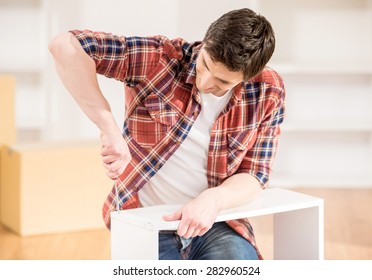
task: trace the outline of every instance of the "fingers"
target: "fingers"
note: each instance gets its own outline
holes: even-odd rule
[[[182,220],[182,209],[179,210],[169,215],[164,215],[163,218],[166,221],[174,221],[181,220],[179,226],[177,230],[177,234],[185,238],[200,236],[204,235],[210,228],[210,226],[208,226],[202,223],[195,220],[194,221],[190,220],[191,221]]]
[[[110,164],[117,159],[117,156],[111,155],[105,155],[107,156],[102,156],[102,160],[104,164]]]
[[[186,226],[180,226],[177,231],[177,234],[182,237],[187,238],[199,236],[205,235],[204,234],[211,228],[208,226],[199,225],[195,226],[190,224],[189,226],[185,225]]]
[[[177,230],[177,234],[185,238],[200,236],[204,235],[211,227],[212,226],[202,221],[196,220],[184,221],[182,219]]]
[[[123,161],[119,159],[120,160],[114,160],[107,163],[104,162],[103,165],[103,167],[107,169],[109,171],[114,172],[119,169],[123,165]]]
[[[123,153],[127,152],[125,148],[118,146],[124,144],[124,142],[120,142],[122,143],[116,143],[117,147],[113,146],[102,146],[101,151],[101,156],[104,157],[116,157],[123,156]]]
[[[121,160],[117,160],[108,164],[104,163],[103,162],[103,166],[107,169],[106,175],[110,178],[113,179],[117,179],[124,171],[125,168],[127,164],[125,163]]]
[[[173,213],[168,215],[164,215],[163,218],[166,221],[174,221],[181,220],[182,216],[182,209],[179,210]]]
[[[106,177],[107,175],[110,179],[114,180],[118,179],[121,174],[122,174],[124,170],[122,171],[119,170],[115,171],[107,171],[106,173]]]
[[[212,226],[216,219],[216,214],[209,215],[204,213],[203,211],[197,210],[200,207],[196,207],[195,202],[188,203],[177,211],[168,215],[164,215],[163,218],[166,221],[175,221],[179,220],[180,222],[177,229],[177,234],[185,238],[195,237],[204,235]]]
[[[200,236],[202,236],[209,231],[210,227],[205,227],[201,229],[197,235]]]
[[[115,124],[114,126],[108,127],[103,131],[102,129],[100,136],[102,145],[100,153],[102,158],[102,164],[106,170],[106,174],[109,178],[113,179],[117,179],[124,171],[127,166],[131,160],[131,154],[128,146],[124,139],[122,134]]]
[[[111,148],[107,146],[102,146],[101,151],[103,166],[107,171],[106,174],[109,178],[113,179],[117,179],[124,171],[126,166],[127,166],[131,159],[129,150],[125,149],[123,149],[120,151],[111,147]]]

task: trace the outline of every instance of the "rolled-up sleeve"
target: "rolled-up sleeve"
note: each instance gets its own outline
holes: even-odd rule
[[[78,39],[82,47],[89,56],[95,61],[97,72],[109,78],[113,78],[128,83],[135,83],[143,79],[147,74],[151,72],[158,63],[163,51],[163,45],[165,38],[160,36],[150,37],[126,37],[114,35],[110,33],[100,32],[96,32],[88,30],[71,30],[70,32]]]
[[[255,177],[259,182],[263,188],[265,188],[269,180],[278,145],[278,139],[281,132],[280,125],[284,121],[285,107],[284,99],[285,95],[284,87],[270,87],[262,87],[265,91],[263,95],[264,99],[263,105],[261,107],[264,116],[258,127],[255,141],[252,147],[249,148],[236,173],[247,173]]]

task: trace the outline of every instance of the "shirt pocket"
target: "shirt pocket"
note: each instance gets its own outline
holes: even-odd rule
[[[244,158],[247,152],[253,145],[257,135],[256,130],[249,130],[245,131],[239,131],[227,134],[228,142],[227,140],[228,145],[227,164],[227,173],[229,177],[236,172]]]
[[[129,131],[134,139],[144,148],[151,148],[161,140],[162,140],[174,124],[179,120],[179,112],[152,92],[144,101],[137,106],[127,120]]]

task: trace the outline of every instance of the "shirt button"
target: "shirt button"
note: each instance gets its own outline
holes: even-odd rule
[[[195,112],[194,110],[193,115],[195,118],[198,116],[198,112],[196,111]]]

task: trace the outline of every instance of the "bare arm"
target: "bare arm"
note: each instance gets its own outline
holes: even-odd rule
[[[49,44],[49,49],[53,57],[56,67],[58,75],[67,89],[80,107],[90,120],[94,122],[101,131],[102,148],[101,153],[104,165],[108,171],[107,174],[112,179],[117,178],[124,170],[130,159],[130,153],[112,114],[109,104],[101,92],[97,79],[95,62],[83,49],[78,41],[72,33],[64,33],[53,38]]]
[[[166,221],[181,220],[180,224],[177,231],[178,234],[186,238],[204,235],[211,227],[220,211],[226,209],[239,206],[255,199],[259,195],[262,190],[262,188],[256,178],[246,173],[240,173],[232,176],[225,180],[219,187],[207,189],[194,199],[188,203],[176,212],[164,217]]]

